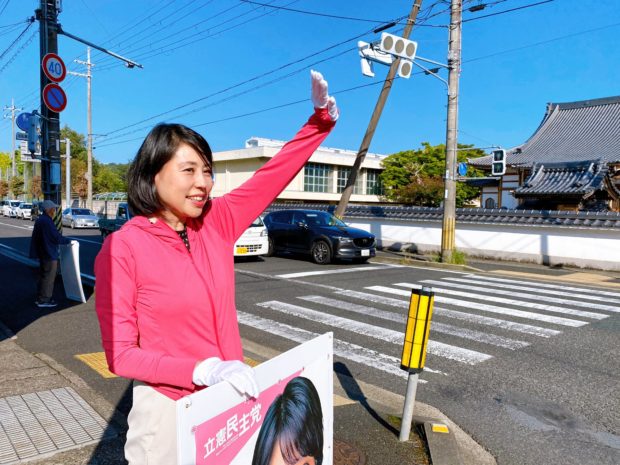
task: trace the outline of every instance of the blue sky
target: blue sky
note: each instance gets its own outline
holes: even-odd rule
[[[408,15],[412,2],[403,0],[367,1],[258,0],[275,6],[376,21],[346,20],[266,8],[236,0],[65,0],[59,20],[65,30],[144,64],[144,69],[128,69],[119,62],[93,50],[93,128],[96,158],[103,163],[130,161],[152,124],[162,121],[183,123],[200,131],[216,151],[240,148],[250,136],[287,140],[311,114],[311,102],[294,103],[309,97],[309,68],[317,69],[325,75],[341,109],[342,118],[325,145],[357,151],[369,120],[388,67],[375,65],[376,78],[362,77],[356,46],[358,40],[373,41],[380,37],[371,31],[385,21]],[[464,12],[462,57],[459,109],[459,142],[483,147],[494,145],[509,147],[523,143],[541,122],[547,102],[564,102],[620,95],[620,52],[616,42],[620,29],[620,7],[617,0],[560,0],[485,18],[479,17],[531,4],[541,0],[465,0],[465,9],[483,2],[489,5],[480,12]],[[396,80],[369,151],[384,154],[418,148],[423,140],[435,144],[445,142],[446,87],[440,80],[418,73],[408,80]],[[0,103],[3,108],[12,102],[28,111],[38,108],[39,64],[38,21],[0,58]],[[411,38],[417,41],[419,56],[446,63],[449,1],[423,0],[421,17],[433,16],[414,28]],[[4,53],[25,27],[39,1],[23,0],[0,0],[0,54]],[[86,79],[68,76],[61,85],[68,95],[68,107],[61,115],[61,122],[86,135]],[[85,72],[74,60],[85,59],[85,45],[59,35],[59,53],[71,71]],[[0,151],[11,151],[10,119],[0,121]],[[392,34],[401,30],[402,25],[391,29]],[[287,105],[270,111],[260,111],[282,105]]]

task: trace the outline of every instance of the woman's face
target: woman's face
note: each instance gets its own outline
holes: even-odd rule
[[[292,463],[286,462],[282,455],[281,449],[280,448],[279,441],[276,441],[274,447],[270,461],[268,465],[316,465],[315,458],[310,456],[306,456],[299,458],[296,462]]]
[[[200,215],[209,197],[210,192],[213,186],[212,169],[202,159],[196,150],[187,144],[180,144],[173,156],[161,169],[155,176],[155,184],[158,196],[164,208],[161,213],[164,219],[168,224],[183,223],[189,218],[196,218]]]

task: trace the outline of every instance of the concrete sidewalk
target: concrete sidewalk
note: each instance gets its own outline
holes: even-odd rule
[[[47,309],[39,309],[32,304],[35,270],[24,263],[0,254],[0,294],[8,305],[0,309],[0,361],[2,368],[0,379],[0,465],[28,462],[34,464],[61,465],[106,465],[126,463],[123,457],[124,436],[126,429],[126,417],[73,372],[43,353],[32,354],[20,346],[19,332],[41,317],[53,317]],[[494,459],[438,410],[418,402],[410,441],[403,443],[398,442],[399,417],[402,411],[403,397],[377,387],[359,382],[336,368],[334,387],[334,463],[341,465],[376,464],[393,465],[430,463],[428,448],[446,450],[445,440],[456,441],[459,450],[446,459],[437,455],[434,464],[494,465]],[[277,354],[268,348],[244,339],[246,355],[259,363]],[[448,425],[449,435],[439,434],[434,442],[433,433],[422,434],[424,422],[430,419]],[[71,304],[71,310],[80,310],[94,314],[94,300],[92,296],[85,304]],[[63,295],[59,278],[56,284],[56,297]]]

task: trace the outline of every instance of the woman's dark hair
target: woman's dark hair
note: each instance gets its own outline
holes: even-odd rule
[[[304,377],[295,377],[286,386],[283,393],[275,399],[266,414],[259,433],[253,456],[252,465],[268,465],[277,440],[279,444],[282,455],[286,463],[293,464],[301,458],[306,456],[313,457],[317,465],[321,465],[323,458],[323,419],[320,399],[317,391],[312,382]]]
[[[155,176],[172,157],[181,144],[187,144],[197,151],[201,158],[208,166],[212,168],[212,151],[206,140],[199,134],[186,126],[178,124],[168,124],[160,123],[153,128],[146,137],[131,165],[128,172],[128,201],[130,208],[134,215],[150,216],[164,208],[155,189]]]

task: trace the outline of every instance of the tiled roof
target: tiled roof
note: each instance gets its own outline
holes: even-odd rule
[[[531,166],[535,163],[548,163],[593,160],[601,160],[607,163],[620,162],[620,96],[566,103],[549,103],[544,118],[535,133],[521,146],[510,151],[507,155],[507,164],[515,166]],[[490,156],[475,159],[470,162],[471,166],[490,167]]]
[[[551,196],[575,196],[582,197],[590,194],[600,189],[606,189],[605,182],[608,177],[608,165],[597,160],[580,162],[535,164],[531,174],[524,184],[515,190],[514,197]],[[611,189],[620,194],[611,182],[607,179]]]
[[[536,210],[514,210],[471,208],[456,209],[456,217],[457,223],[470,224],[489,224],[523,226],[583,228],[610,229],[620,231],[620,213],[614,212],[580,212]],[[348,206],[345,215],[345,219],[363,218],[368,219],[385,219],[409,222],[425,222],[442,223],[443,209],[437,208],[397,206],[385,206],[352,204]],[[268,208],[267,212],[286,209],[310,209],[334,212],[336,206],[324,204],[308,204],[274,203]]]

